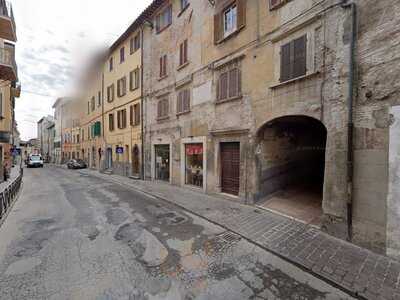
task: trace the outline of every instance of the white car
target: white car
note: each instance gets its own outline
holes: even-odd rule
[[[27,162],[27,166],[28,168],[33,167],[39,167],[43,168],[43,165],[44,163],[41,155],[37,155],[31,154],[33,155],[30,155]]]

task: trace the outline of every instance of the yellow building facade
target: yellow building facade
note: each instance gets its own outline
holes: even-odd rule
[[[141,174],[141,161],[142,145],[141,141],[142,123],[141,100],[142,102],[142,66],[141,51],[142,37],[140,28],[129,28],[112,46],[104,65],[104,125],[105,161],[104,168],[121,175],[140,178]]]

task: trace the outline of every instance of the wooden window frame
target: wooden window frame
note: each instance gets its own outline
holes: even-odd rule
[[[224,69],[220,71],[217,84],[217,92],[216,103],[220,103],[233,100],[238,99],[242,97],[242,78],[241,69],[239,65],[235,65]],[[237,80],[234,92],[232,90],[232,82],[235,78]],[[236,77],[232,79],[233,72],[237,72]],[[227,82],[223,82],[223,80],[226,81]]]
[[[183,114],[188,113],[191,111],[191,93],[189,88],[185,88],[178,91],[177,98],[177,113],[175,114],[179,115]]]
[[[156,34],[159,34],[167,28],[172,24],[172,16],[173,12],[172,8],[172,4],[169,4],[163,8],[156,16],[155,18],[156,30]],[[165,24],[161,24],[162,19],[161,19],[167,11],[169,12],[168,19],[166,23]]]
[[[180,44],[179,51],[179,65],[178,69],[180,69],[189,64],[188,55],[188,39],[186,39]]]
[[[115,86],[116,85],[112,84],[111,85],[107,87],[107,102],[111,103],[112,102],[114,101],[115,90]]]
[[[161,98],[163,99],[159,99],[157,103],[157,120],[161,120],[168,119],[169,117],[170,112],[169,109],[169,99],[167,98]]]
[[[141,114],[140,103],[137,103],[133,105],[133,109],[134,121],[133,125],[136,126],[140,125],[141,119]]]
[[[120,64],[124,63],[125,61],[125,47],[121,47],[119,52],[120,54]]]
[[[95,97],[94,95],[91,99],[90,104],[91,102],[91,111],[92,113],[95,109],[96,107],[95,103],[96,105]]]
[[[109,113],[108,118],[109,116],[108,120],[109,124],[109,131],[111,132],[115,130],[115,126],[114,113]]]
[[[100,107],[102,103],[101,94],[100,90],[98,93],[98,107]]]
[[[117,96],[120,98],[125,96],[127,92],[127,89],[126,76],[125,76],[121,78],[117,81]]]
[[[286,43],[281,46],[280,57],[280,76],[279,80],[281,83],[289,81],[307,75],[307,44],[308,42],[306,33],[300,37],[294,39]]]
[[[125,129],[127,126],[126,113],[126,109],[122,109],[117,111],[117,125],[118,129]]]
[[[167,60],[168,62],[167,54],[164,54],[164,55],[160,57],[160,64],[159,68],[160,68],[159,76],[159,80],[160,80],[168,76],[167,71]]]
[[[217,4],[217,11],[214,17],[214,43],[219,44],[226,40],[227,40],[234,36],[243,29],[246,25],[247,3],[248,0],[233,0],[229,2],[221,2],[222,6]],[[224,23],[225,25],[225,13],[229,10],[236,5],[236,29],[226,33]]]
[[[113,71],[114,66],[113,57],[110,57],[109,60],[109,70],[110,72]]]
[[[136,68],[136,69],[130,72],[129,77],[129,87],[130,91],[132,91],[137,90],[140,86],[140,68]]]

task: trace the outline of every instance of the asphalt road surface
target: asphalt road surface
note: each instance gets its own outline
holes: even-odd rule
[[[262,249],[219,227],[161,200],[150,197],[132,189],[75,171],[48,166],[43,169],[25,169],[23,189],[19,198],[7,219],[0,229],[0,299],[89,299],[104,300],[119,299],[136,300],[169,299],[173,300],[210,299],[214,300],[271,299],[351,299],[348,295]]]

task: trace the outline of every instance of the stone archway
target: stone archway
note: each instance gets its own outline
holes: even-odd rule
[[[325,155],[327,135],[327,131],[323,123],[311,117],[299,115],[292,115],[276,118],[266,123],[259,129],[257,134],[259,142],[259,194],[262,200],[260,204],[267,208],[275,210],[308,223],[319,224],[321,220],[325,169]]]

